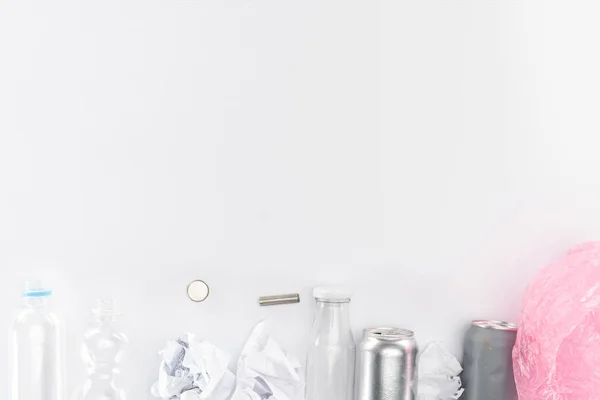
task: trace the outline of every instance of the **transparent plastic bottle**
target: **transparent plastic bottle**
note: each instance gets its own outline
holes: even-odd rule
[[[311,334],[311,341],[307,356],[306,400],[352,400],[354,388],[355,344],[350,324],[349,315],[350,292],[341,288],[322,287],[313,289],[316,300],[316,312]]]
[[[74,396],[74,400],[126,400],[125,391],[117,387],[115,380],[116,376],[119,372],[119,367],[123,360],[125,349],[129,341],[120,328],[118,321],[119,314],[116,309],[114,300],[98,299],[92,311],[92,321],[84,337],[84,342],[82,348],[82,356],[87,366],[88,377]]]
[[[12,331],[12,372],[13,376],[12,393],[12,400],[63,400],[62,359],[59,323],[57,317],[50,311],[49,300],[52,292],[44,287],[40,281],[28,281],[22,296],[22,307],[13,324]]]

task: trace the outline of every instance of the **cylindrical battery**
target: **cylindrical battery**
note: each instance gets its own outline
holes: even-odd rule
[[[357,349],[356,400],[414,400],[416,396],[416,369],[415,365],[418,348],[413,331],[395,328],[378,328],[374,329],[365,329],[364,338]]]
[[[465,400],[518,400],[513,372],[512,351],[516,340],[517,328],[515,324],[502,321],[475,320],[465,336],[462,381],[465,390],[464,394]]]
[[[299,294],[295,293],[293,294],[289,294],[270,296],[263,296],[259,298],[259,306],[269,306],[287,304],[300,303],[300,298]]]

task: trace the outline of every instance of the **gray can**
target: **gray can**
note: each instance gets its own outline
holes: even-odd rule
[[[416,369],[415,365],[418,348],[413,332],[409,330],[394,328],[365,329],[363,339],[357,349],[356,384],[356,400],[414,400],[416,396]]]
[[[515,324],[502,321],[475,320],[465,336],[462,381],[465,390],[464,394],[465,400],[517,400],[518,398],[513,372],[512,351],[516,340],[517,328]]]

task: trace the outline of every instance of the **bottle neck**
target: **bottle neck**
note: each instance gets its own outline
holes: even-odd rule
[[[92,310],[92,321],[96,323],[104,323],[102,324],[110,323],[116,320],[119,314],[118,314],[115,299],[97,299],[94,307]]]
[[[30,297],[24,296],[26,297],[22,297],[22,299],[21,303],[23,308],[29,308],[34,309],[43,308],[48,306],[48,298],[46,297]]]
[[[106,324],[111,323],[117,320],[117,316],[116,315],[104,314],[97,314],[93,313],[92,316],[92,321],[96,323]]]
[[[315,323],[321,331],[334,329],[338,331],[350,330],[349,307],[349,301],[324,301],[317,298],[316,305]]]

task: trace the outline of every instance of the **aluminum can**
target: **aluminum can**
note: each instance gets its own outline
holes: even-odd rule
[[[416,396],[416,357],[419,350],[412,331],[396,328],[375,328],[364,330],[364,337],[357,350],[356,385],[356,400],[414,400]]]
[[[516,324],[503,321],[475,320],[466,334],[464,342],[464,348],[462,382],[465,389],[464,396],[466,400],[518,400],[513,371],[512,352],[516,340],[517,330]]]

